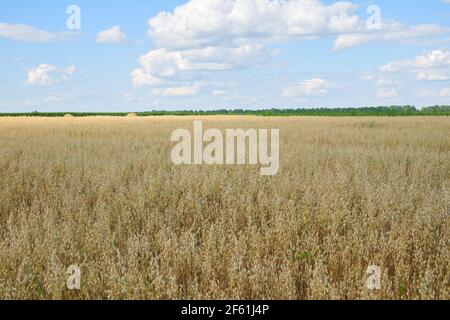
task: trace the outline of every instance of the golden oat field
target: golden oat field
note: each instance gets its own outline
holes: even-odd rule
[[[206,117],[176,117],[0,118],[0,299],[450,299],[450,117],[370,118],[335,118],[305,117],[279,118],[210,116]],[[180,128],[192,128],[193,120],[202,120],[206,128],[280,128],[280,170],[277,176],[261,176],[257,166],[174,166],[171,161],[171,131]],[[379,266],[382,272],[380,290],[369,290],[366,286],[366,271],[369,265]],[[81,290],[67,290],[67,267],[78,264],[81,271]]]

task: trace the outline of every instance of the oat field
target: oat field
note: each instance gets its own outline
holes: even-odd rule
[[[218,117],[178,117],[0,118],[0,299],[450,299],[450,117],[372,118],[307,118]],[[200,119],[208,126],[218,128],[280,128],[280,172],[274,177],[261,176],[255,166],[174,166],[170,160],[170,134],[176,128],[191,128],[193,121]],[[366,271],[369,265],[378,265],[382,269],[381,290],[367,290]],[[72,291],[66,288],[67,267],[77,264],[81,270],[81,289]]]

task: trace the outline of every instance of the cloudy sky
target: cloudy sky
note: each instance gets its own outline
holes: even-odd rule
[[[350,107],[401,104],[423,105],[450,104],[450,0],[393,0],[340,2],[320,0],[122,0],[108,1],[0,0],[0,112],[53,111],[133,111],[190,109],[314,107]]]

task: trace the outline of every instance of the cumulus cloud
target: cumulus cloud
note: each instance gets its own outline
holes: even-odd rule
[[[76,33],[72,32],[67,32],[55,33],[37,29],[31,26],[22,24],[18,24],[0,23],[0,38],[5,38],[18,41],[33,42],[55,42],[67,40],[76,35]]]
[[[151,85],[176,77],[181,73],[193,71],[221,71],[263,64],[272,52],[267,49],[267,44],[277,41],[283,41],[296,38],[308,39],[332,33],[349,32],[359,23],[359,19],[354,13],[356,7],[348,2],[339,2],[332,5],[324,5],[318,0],[301,0],[281,1],[259,0],[191,0],[177,8],[172,12],[162,12],[149,20],[149,35],[158,47],[139,58],[140,67],[132,72],[133,84],[138,85]]]
[[[127,41],[127,37],[125,33],[121,31],[121,27],[117,25],[118,26],[113,26],[112,28],[99,32],[96,37],[96,42],[102,44],[114,44],[123,43]]]
[[[327,92],[328,85],[327,81],[322,79],[318,78],[316,79],[312,79],[301,82],[297,85],[284,88],[282,94],[283,97],[294,97],[303,96],[301,97],[321,96],[325,95],[328,91]]]
[[[357,5],[341,1],[331,4],[318,0],[190,0],[176,8],[171,12],[161,12],[148,20],[149,27],[148,34],[157,47],[139,58],[139,67],[131,73],[134,86],[165,86],[174,81],[184,80],[183,76],[194,71],[217,71],[230,70],[264,64],[274,52],[268,49],[271,44],[302,40],[311,40],[324,37],[335,37],[334,49],[338,50],[375,41],[415,41],[423,37],[445,33],[450,33],[450,29],[434,25],[423,25],[409,26],[393,21],[383,20],[381,30],[370,30],[366,22],[367,17],[360,18],[356,13]]]
[[[283,41],[291,39],[312,39],[325,36],[337,36],[334,48],[341,49],[376,41],[397,41],[408,42],[423,37],[445,33],[449,33],[450,29],[430,24],[409,26],[390,20],[382,19],[380,30],[369,29],[366,22],[366,18],[362,19],[354,13],[358,7],[350,2],[339,2],[329,5],[323,4],[318,0],[298,0],[282,1],[260,0],[191,0],[185,4],[176,8],[174,12],[162,12],[153,18],[149,20],[149,35],[159,46],[174,49],[223,45],[232,46],[239,44],[258,41]]]
[[[185,48],[214,46],[226,44],[230,46],[256,39],[284,39],[288,37],[301,37],[308,38],[322,35],[351,32],[360,24],[360,18],[354,14],[356,6],[349,2],[340,2],[330,5],[324,5],[318,0],[300,0],[282,1],[260,0],[192,0],[176,8],[173,13],[161,12],[155,17],[149,20],[149,35],[160,47],[175,48]]]
[[[441,81],[450,80],[450,51],[439,50],[435,50],[408,60],[402,60],[389,63],[381,67],[380,71],[384,73],[395,73],[405,71],[412,72],[415,76],[417,80],[436,81]]]
[[[137,87],[142,86],[156,86],[161,85],[165,82],[164,81],[151,75],[150,73],[146,72],[142,69],[135,69],[131,74],[132,79],[133,81],[133,85]]]
[[[170,51],[164,48],[150,51],[146,54],[141,56],[139,59],[140,68],[133,71],[132,75],[136,83],[141,82],[135,77],[142,78],[144,74],[153,79],[160,79],[173,77],[184,71],[212,71],[227,70],[256,63],[264,61],[264,49],[260,46],[243,45],[235,48],[213,47],[207,47],[200,49],[193,49],[181,51]]]
[[[51,85],[56,83],[62,80],[67,80],[69,76],[76,72],[76,66],[71,66],[66,68],[62,68],[46,63],[44,63],[33,69],[29,70],[27,79],[25,83],[31,85]]]

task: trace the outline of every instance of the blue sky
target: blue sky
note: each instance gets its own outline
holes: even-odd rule
[[[104,0],[86,1],[22,0],[12,1],[0,0],[0,112],[55,111],[130,111],[190,109],[314,107],[345,107],[402,104],[423,105],[450,104],[450,1],[442,0],[415,1],[399,0],[345,2],[310,0],[196,0],[184,1],[160,0],[108,1]],[[79,30],[68,30],[66,9],[71,5],[79,6],[81,26]],[[380,16],[366,10],[374,4],[380,9]],[[367,20],[372,19],[372,27],[368,27]]]

